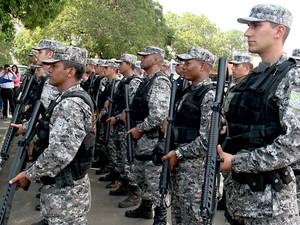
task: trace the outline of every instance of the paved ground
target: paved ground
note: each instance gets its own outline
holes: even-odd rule
[[[88,216],[89,224],[94,225],[149,225],[153,224],[153,220],[135,219],[126,218],[124,214],[127,209],[121,209],[117,207],[118,203],[126,197],[117,197],[108,195],[109,190],[105,188],[107,182],[99,182],[94,170],[90,170],[89,175],[90,175],[92,190],[92,207]],[[39,201],[35,196],[40,185],[37,183],[32,183],[28,191],[26,192],[22,190],[16,192],[14,199],[9,221],[8,225],[29,225],[40,220],[41,218],[39,212],[35,211],[35,207]],[[12,147],[10,159],[5,163],[1,172],[0,173],[0,184],[1,190],[7,179],[7,174],[9,170],[11,160],[13,159],[13,153],[16,147],[16,143],[19,138],[15,138],[13,147]],[[4,120],[0,120],[0,143],[9,124],[9,119]],[[215,225],[224,225],[223,212],[218,210]],[[170,211],[169,209],[168,219],[170,225]]]

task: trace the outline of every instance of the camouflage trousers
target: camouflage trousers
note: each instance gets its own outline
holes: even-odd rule
[[[136,184],[136,182],[134,182],[132,171],[132,167],[130,167],[130,166],[127,159],[127,143],[125,133],[125,126],[121,124],[114,126],[113,134],[112,137],[114,141],[116,150],[115,152],[116,154],[114,160],[113,165],[116,171],[120,173],[121,178],[127,181],[132,185]]]
[[[285,214],[286,215],[280,215],[270,218],[251,218],[237,217],[233,218],[241,224],[238,225],[299,225],[299,221],[300,223],[298,216],[292,215],[293,214],[289,215]]]
[[[51,185],[43,185],[42,187],[40,201],[41,209],[41,213],[45,219],[49,222],[49,225],[54,225],[58,224],[63,225],[84,225],[88,224],[87,221],[87,215],[90,209],[91,205],[91,193],[90,182],[87,174],[85,177],[81,179],[74,182],[74,186],[70,186],[63,188],[56,188],[55,184]]]
[[[296,179],[297,189],[296,188],[297,192],[297,200],[299,212],[300,210],[300,175],[295,175]],[[300,212],[299,213],[300,215]]]
[[[160,206],[160,200],[159,185],[160,175],[162,168],[161,166],[155,166],[152,161],[140,161],[135,159],[134,162],[134,166],[133,170],[134,180],[136,181],[142,192],[142,196],[141,194],[142,199],[152,201],[154,206]]]

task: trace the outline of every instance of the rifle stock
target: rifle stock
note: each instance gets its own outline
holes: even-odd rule
[[[166,137],[165,139],[164,154],[165,156],[170,151],[171,145],[172,132],[174,119],[174,114],[175,102],[177,87],[177,81],[175,80],[173,81],[172,82],[172,86],[170,102],[169,107],[169,112],[167,120],[168,122]],[[167,160],[163,162],[162,171],[160,176],[159,191],[160,189],[161,199],[161,204],[163,207],[164,199],[166,196],[168,191],[168,187],[169,173],[170,173],[169,168],[169,161]]]
[[[129,100],[129,85],[127,84],[125,84],[125,103],[126,121],[126,131],[128,131],[132,128],[131,121],[130,105]],[[130,165],[132,165],[134,161],[133,149],[132,144],[132,134],[128,134],[126,137],[127,145],[126,144],[127,152],[127,158]]]
[[[109,106],[107,115],[107,119],[111,117],[112,115],[113,105],[113,101],[114,93],[115,89],[116,79],[113,79],[111,85],[111,87],[109,99]],[[104,138],[104,145],[107,145],[109,141],[110,131],[110,123],[108,122],[105,123]]]
[[[212,108],[213,111],[211,116],[211,120],[209,133],[208,150],[206,160],[205,169],[205,173],[204,182],[202,190],[201,215],[203,219],[204,224],[210,225],[213,224],[215,214],[217,205],[217,193],[219,185],[220,179],[220,161],[218,157],[217,150],[217,146],[219,143],[219,137],[221,122],[221,110],[223,101],[225,81],[227,68],[227,60],[222,56],[219,60],[218,70],[217,85],[215,99]]]
[[[36,133],[36,126],[39,116],[40,112],[43,107],[41,102],[37,101],[33,110],[32,114],[31,119],[28,126],[28,130],[22,139],[19,141],[13,161],[11,165],[7,181],[3,189],[2,196],[0,203],[0,225],[7,225],[13,200],[14,194],[17,186],[17,182],[11,185],[7,182],[20,173],[24,167],[26,160],[27,152],[27,148],[30,142],[33,138]],[[27,190],[29,186],[24,189]]]
[[[11,123],[20,124],[23,117],[24,111],[24,106],[32,95],[32,91],[37,84],[37,82],[34,76],[30,76],[24,85],[22,89],[22,91],[18,99],[17,98],[17,103],[14,114],[13,115],[11,121]],[[11,146],[11,144],[17,130],[13,127],[9,126],[5,136],[1,151],[0,166],[0,171],[5,160],[9,159],[9,150]]]

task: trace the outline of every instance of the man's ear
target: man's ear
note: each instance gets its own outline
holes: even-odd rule
[[[286,31],[286,27],[282,25],[280,25],[276,27],[277,29],[276,28],[275,38],[278,38],[283,37]]]
[[[69,73],[67,75],[67,77],[74,77],[76,72],[76,69],[73,67],[69,68],[68,67]]]
[[[52,50],[48,52],[48,58],[51,59],[53,58],[54,50],[53,52]]]

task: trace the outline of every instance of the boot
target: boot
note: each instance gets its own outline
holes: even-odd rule
[[[118,207],[121,208],[128,208],[140,204],[141,198],[141,192],[139,187],[137,186],[129,186],[129,191],[130,189],[129,196],[130,197],[128,197],[119,203]]]
[[[137,209],[133,210],[129,210],[125,212],[125,216],[131,218],[138,218],[151,219],[153,218],[152,205],[152,201],[148,200],[146,200],[142,199],[142,201],[140,205]]]
[[[155,215],[154,216],[154,221],[153,225],[166,225],[167,223],[167,211],[166,207],[156,207],[154,211]]]
[[[119,187],[109,191],[109,195],[114,196],[124,196],[128,194],[129,192],[128,185],[127,187],[122,183],[120,183]]]

